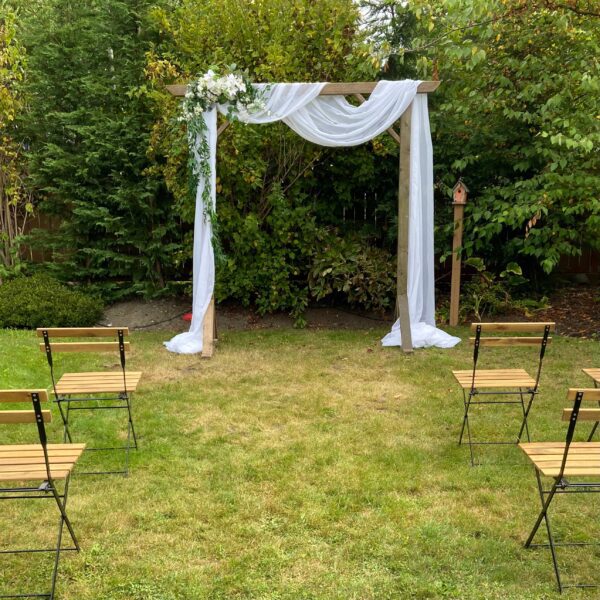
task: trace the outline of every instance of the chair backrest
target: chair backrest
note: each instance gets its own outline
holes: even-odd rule
[[[42,410],[40,403],[48,401],[48,394],[46,390],[34,389],[29,390],[0,390],[0,404],[11,403],[11,404],[28,403],[34,407],[28,410],[9,410],[0,408],[0,424],[19,424],[36,423],[41,443],[44,447],[47,442],[45,428],[44,424],[52,421],[50,410]]]
[[[41,410],[41,402],[48,402],[48,393],[46,390],[34,389],[28,389],[24,390],[0,390],[0,405],[4,403],[31,403],[34,410],[4,410],[0,408],[0,424],[31,423],[36,423],[40,442],[42,447],[46,474],[48,482],[52,483],[52,477],[47,446],[47,437],[45,427],[45,423],[52,421],[50,410]]]
[[[588,401],[600,403],[600,388],[572,388],[568,390],[567,399],[573,401],[574,405],[572,409],[566,407],[563,411],[562,418],[563,421],[570,421],[574,419],[576,425],[577,420],[586,421],[592,421],[596,422],[600,421],[600,408],[581,408],[581,404]]]
[[[480,347],[493,347],[532,346],[539,347],[539,361],[536,379],[536,389],[538,384],[547,344],[553,340],[549,335],[556,327],[554,322],[508,322],[506,323],[471,323],[471,331],[475,333],[474,337],[469,338],[474,347],[473,362],[473,375],[475,376]],[[501,335],[497,336],[481,335],[489,333],[542,334],[541,336],[525,335],[511,336]]]
[[[88,328],[37,328],[37,335],[44,338],[44,343],[40,343],[40,350],[46,353],[48,345],[52,352],[98,352],[115,351],[120,350],[121,344],[124,351],[129,351],[130,347],[129,343],[121,340],[130,334],[127,327],[90,327]],[[94,341],[70,342],[55,342],[51,340],[54,338],[108,338],[112,337],[115,341],[104,342]]]
[[[566,464],[570,448],[578,421],[591,421],[596,422],[600,421],[600,408],[581,408],[582,403],[590,401],[600,403],[600,389],[596,388],[572,388],[568,390],[567,399],[573,401],[573,408],[567,408],[563,410],[562,421],[569,421],[569,425],[567,430],[564,453],[559,478],[562,478]],[[594,444],[595,451],[600,452],[596,444]]]
[[[53,386],[55,386],[53,353],[62,352],[118,352],[123,373],[125,374],[126,354],[130,349],[130,343],[123,340],[129,333],[129,329],[125,327],[84,327],[82,328],[37,328],[37,336],[43,338],[44,342],[39,344],[40,350],[45,353],[50,367]],[[56,338],[60,339],[69,338],[113,338],[113,341],[87,341],[66,342],[62,341],[58,342],[52,341]]]

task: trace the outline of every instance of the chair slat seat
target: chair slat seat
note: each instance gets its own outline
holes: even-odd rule
[[[474,388],[502,388],[507,387],[511,388],[515,387],[517,388],[522,387],[526,388],[535,387],[536,383],[535,379],[528,374],[524,369],[497,369],[487,370],[477,369],[475,377]],[[471,368],[468,370],[453,370],[452,372],[459,385],[464,389],[470,389],[473,381],[473,372]]]
[[[574,442],[570,444],[566,465],[563,476],[600,476],[600,442]],[[557,477],[560,472],[565,450],[565,443],[522,443],[518,445],[542,474],[551,477]]]
[[[1,445],[0,450],[0,481],[43,481],[47,479],[47,473],[42,445]],[[48,446],[48,452],[50,471],[53,478],[58,480],[65,479],[71,472],[85,448],[85,444],[53,444]]]
[[[97,372],[65,373],[56,384],[56,393],[62,395],[105,393],[124,392],[124,385],[123,374],[120,370],[115,372]],[[127,371],[125,381],[128,392],[135,392],[141,378],[142,372],[137,372]]]
[[[596,385],[600,385],[600,368],[584,368],[583,371],[584,373],[593,379]]]

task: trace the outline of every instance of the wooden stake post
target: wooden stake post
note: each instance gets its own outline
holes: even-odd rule
[[[412,352],[412,338],[410,328],[410,319],[407,290],[408,276],[409,207],[410,173],[410,157],[411,151],[410,144],[412,103],[401,117],[400,124],[400,136],[391,127],[388,132],[400,147],[399,165],[398,230],[397,295],[396,312],[400,320],[402,340],[402,348],[404,352]],[[361,101],[365,101],[361,94],[371,94],[378,82],[357,82],[355,83],[328,83],[323,88],[320,95],[355,95]],[[214,350],[214,343],[216,336],[216,324],[214,298],[213,297],[203,321],[203,346],[202,357],[212,357]],[[417,93],[432,93],[440,86],[440,81],[422,81],[417,88]],[[174,96],[181,97],[185,95],[186,85],[166,85],[168,91]],[[227,126],[224,122],[218,130],[219,135],[225,130]]]
[[[462,247],[464,208],[467,202],[468,188],[460,178],[453,190],[454,222],[454,230],[452,260],[451,291],[449,325],[454,326],[458,325],[460,293],[461,267],[461,258],[458,250]]]
[[[400,321],[402,351],[407,352],[413,352],[412,337],[410,325],[410,314],[408,302],[408,255],[410,207],[409,203],[411,144],[410,146],[411,130],[412,103],[400,118],[400,137],[401,141],[399,155],[398,222],[397,259],[397,315]]]

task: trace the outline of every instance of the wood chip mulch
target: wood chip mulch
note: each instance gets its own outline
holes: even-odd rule
[[[559,332],[563,335],[575,337],[600,339],[600,287],[592,286],[577,286],[560,289],[551,296],[549,301],[550,307],[535,313],[535,319],[542,321],[555,321]]]

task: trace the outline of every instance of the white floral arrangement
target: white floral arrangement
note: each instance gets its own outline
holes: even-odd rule
[[[220,75],[216,69],[209,69],[204,75],[187,85],[185,96],[182,108],[182,120],[193,126],[201,120],[201,115],[216,104],[228,104],[228,110],[227,117],[232,120],[239,118],[260,110],[264,108],[264,103],[260,95],[244,73],[236,72],[231,72],[225,75]]]

